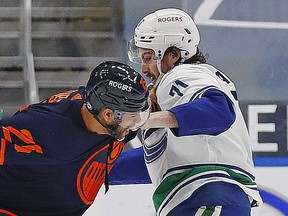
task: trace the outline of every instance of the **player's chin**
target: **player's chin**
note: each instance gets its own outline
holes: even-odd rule
[[[152,87],[154,86],[157,80],[157,78],[153,77],[155,78],[151,79],[149,86]]]
[[[124,130],[118,131],[117,135],[116,136],[118,141],[123,141],[128,134],[129,134],[129,130],[125,129]]]

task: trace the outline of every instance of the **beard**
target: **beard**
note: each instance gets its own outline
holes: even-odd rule
[[[115,130],[115,134],[114,137],[119,141],[123,141],[125,139],[126,135],[126,131],[128,130],[120,126],[117,126],[119,127]]]

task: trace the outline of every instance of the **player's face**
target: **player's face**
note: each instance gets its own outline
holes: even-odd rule
[[[120,141],[124,140],[133,126],[134,125],[140,121],[140,116],[138,115],[132,116],[124,115],[124,116],[116,131],[116,138]]]
[[[145,122],[148,118],[142,123],[140,122],[143,121],[139,113],[132,114],[124,114],[122,118],[121,123],[116,126],[118,126],[116,130],[116,135],[115,135],[118,141],[121,141],[125,139],[125,138],[128,134],[130,130],[135,130],[139,128],[136,125],[144,124]]]
[[[135,131],[139,129],[146,122],[149,117],[150,114],[151,104],[150,100],[148,100],[147,106],[144,110],[137,112],[126,112],[114,110],[114,117],[115,121],[119,124],[117,124],[116,136],[119,141],[123,140],[130,130]]]
[[[154,51],[150,49],[139,48],[138,53],[139,51],[139,55],[141,58],[141,70],[147,77],[151,79],[151,80],[154,85],[156,81],[160,74],[159,70],[157,66],[157,62],[156,60]],[[164,73],[165,73],[173,69],[175,63],[178,59],[176,56],[171,53],[167,52],[161,61],[161,72]]]
[[[116,137],[118,141],[123,141],[128,134],[129,134],[129,130],[125,128],[123,128],[120,126],[119,126],[116,131],[115,136]]]
[[[157,62],[155,59],[155,55],[153,50],[149,49],[139,48],[138,52],[141,59],[141,71],[149,78],[150,78],[152,83],[155,84],[156,81],[160,74],[160,73],[157,66]]]

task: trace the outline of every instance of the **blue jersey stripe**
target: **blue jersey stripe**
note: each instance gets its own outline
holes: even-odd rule
[[[166,149],[167,147],[167,136],[164,136],[160,141],[160,142],[153,146],[149,147],[148,148],[145,144],[144,147],[144,155],[146,163],[150,163],[152,162],[161,156]]]

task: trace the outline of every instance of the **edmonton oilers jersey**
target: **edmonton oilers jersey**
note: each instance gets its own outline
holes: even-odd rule
[[[94,133],[88,131],[81,116],[81,108],[83,104],[83,88],[78,90],[61,93],[53,96],[37,104],[30,105],[21,109],[13,117],[4,119],[0,123],[0,136],[1,140],[0,151],[0,211],[1,215],[38,215],[57,215],[61,216],[82,215],[93,202],[100,188],[108,174],[112,168],[114,162],[124,147],[124,143],[116,141],[111,136]]]

